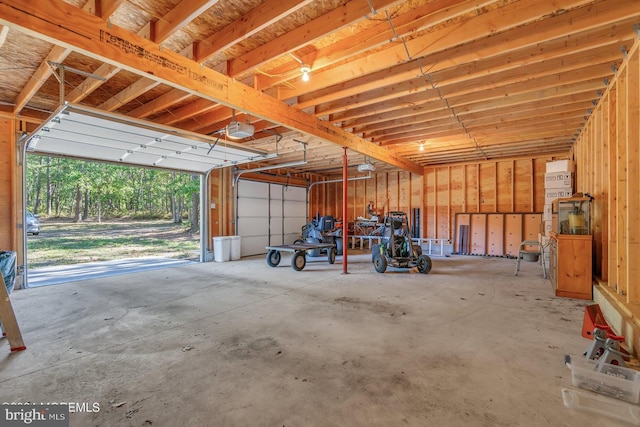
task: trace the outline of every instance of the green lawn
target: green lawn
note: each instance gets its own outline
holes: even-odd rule
[[[189,233],[185,226],[164,221],[143,221],[96,223],[80,223],[58,222],[43,219],[41,233],[36,236],[28,236],[28,267],[34,268],[57,265],[65,265],[77,263],[149,256],[161,256],[173,258],[197,258],[199,251],[199,233]]]

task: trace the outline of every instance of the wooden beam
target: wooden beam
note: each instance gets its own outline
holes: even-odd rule
[[[137,34],[145,38],[151,38],[146,34],[152,34],[155,42],[159,44],[180,28],[188,23],[188,18],[192,19],[204,10],[216,3],[219,0],[184,0],[158,21],[154,23],[149,23],[139,30]],[[119,67],[109,64],[103,64],[91,74],[102,79],[90,77],[86,79],[70,92],[65,99],[68,103],[77,103],[93,92],[108,80],[121,71]],[[121,99],[125,99],[125,95],[131,95],[145,86],[145,81],[134,82],[135,87],[122,89],[121,93],[106,101],[103,108],[108,111],[113,111],[123,104],[118,105]],[[100,7],[106,7],[106,13],[113,13],[122,1],[112,1],[107,4],[103,3]],[[106,18],[111,15],[98,15]],[[86,6],[83,10],[87,11]]]
[[[183,0],[170,11],[160,19],[153,23],[153,41],[159,44],[171,36],[177,31],[189,23],[205,11],[214,5],[220,0]]]
[[[61,63],[71,53],[71,49],[58,46],[54,46],[52,50],[50,51],[26,84],[16,98],[15,104],[13,110],[13,114],[17,115],[25,106],[53,73],[53,70],[49,64],[49,62]]]
[[[135,98],[157,86],[161,83],[160,82],[146,77],[142,77],[131,85],[125,88],[117,94],[101,104],[98,108],[107,111],[113,111]]]
[[[370,50],[406,36],[411,36],[427,29],[435,27],[446,21],[476,10],[495,2],[491,0],[474,1],[466,0],[436,0],[413,9],[406,13],[380,20],[379,24],[363,30],[328,46],[315,49],[312,53],[300,56],[300,60],[313,66],[316,71],[348,58]],[[257,76],[257,88],[264,89],[275,86],[291,78],[289,72],[299,67],[297,62],[293,61],[268,71],[273,76]],[[288,98],[302,93],[302,91],[290,91],[286,89],[282,92]],[[419,65],[412,61],[411,67],[415,74],[415,70],[419,70]]]
[[[583,30],[605,25],[638,14],[636,0],[606,0],[590,7],[583,7],[561,14],[554,14],[558,10],[554,4],[532,0],[517,2],[451,25],[444,26],[402,43],[391,43],[389,48],[379,50],[370,54],[357,56],[355,60],[344,62],[341,66],[333,67],[313,73],[314,77],[312,89],[316,90],[336,85],[352,78],[351,70],[357,69],[361,75],[365,75],[399,65],[411,59],[421,58],[421,67],[429,73],[443,70],[463,63],[506,53],[537,44]],[[575,0],[562,5],[567,9],[589,2],[584,0]],[[298,95],[301,90],[286,92],[290,96]],[[517,19],[504,17],[517,15]],[[305,85],[305,92],[309,91],[309,86]],[[549,15],[549,19],[540,19]]]
[[[9,27],[4,26],[0,26],[0,47],[2,47],[3,46],[5,42],[9,31]]]
[[[237,76],[248,70],[259,66],[282,55],[289,53],[318,39],[325,36],[328,32],[334,31],[362,19],[371,12],[371,7],[378,11],[399,1],[397,0],[375,0],[366,2],[351,0],[319,17],[265,44],[239,57],[229,61],[229,75],[233,77]]]
[[[138,118],[143,118],[161,111],[174,104],[182,101],[192,96],[192,95],[179,89],[173,89],[168,92],[155,99],[154,100],[143,105],[128,113],[128,115]]]
[[[98,88],[105,82],[103,80],[89,77],[72,90],[66,95],[65,100],[70,103],[77,103],[79,102]],[[120,71],[118,67],[108,64],[101,64],[93,73],[96,77],[100,77],[108,80]]]
[[[156,44],[115,26],[110,28],[101,20],[59,0],[43,0],[36,5],[28,0],[0,0],[0,23],[15,27],[35,37],[59,44],[93,58],[119,66],[142,76],[153,75],[157,81],[199,96],[249,113],[266,120],[339,145],[417,174],[423,174],[422,166],[331,125],[228,77],[206,68],[174,52],[163,50]]]
[[[96,6],[95,15],[100,17],[106,21],[119,7],[126,0],[96,0]]]
[[[230,24],[210,36],[204,40],[195,44],[194,49],[195,60],[198,62],[204,62],[215,54],[229,48],[240,41],[248,38],[260,31],[312,2],[312,0],[305,0],[301,1],[293,0],[269,0],[262,3]]]

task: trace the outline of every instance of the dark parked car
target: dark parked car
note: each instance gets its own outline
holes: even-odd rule
[[[38,235],[40,231],[40,222],[37,216],[32,213],[29,211],[27,211],[26,216],[26,230],[27,234],[29,234]]]

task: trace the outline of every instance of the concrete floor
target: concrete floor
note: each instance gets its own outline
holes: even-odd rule
[[[571,384],[570,371],[563,363],[565,353],[581,354],[590,342],[580,336],[585,305],[590,302],[556,297],[539,264],[523,262],[519,278],[514,276],[515,260],[463,256],[433,257],[433,271],[425,276],[414,271],[375,273],[368,253],[352,253],[348,276],[342,274],[341,264],[329,265],[324,259],[308,263],[303,272],[292,271],[287,254],[278,268],[269,268],[261,256],[227,263],[207,263],[17,291],[11,295],[28,350],[11,354],[5,343],[0,354],[0,402],[69,402],[99,406],[99,412],[73,412],[70,426],[543,426],[612,426],[621,424],[610,419],[564,408],[560,389]]]

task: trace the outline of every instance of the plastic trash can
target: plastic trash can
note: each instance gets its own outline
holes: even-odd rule
[[[218,237],[213,237],[214,259],[217,262],[225,262],[230,260],[231,250],[231,240],[229,236],[220,236]]]
[[[241,237],[239,236],[230,236],[230,243],[231,247],[230,248],[231,252],[230,259],[233,260],[239,260],[241,257]]]

